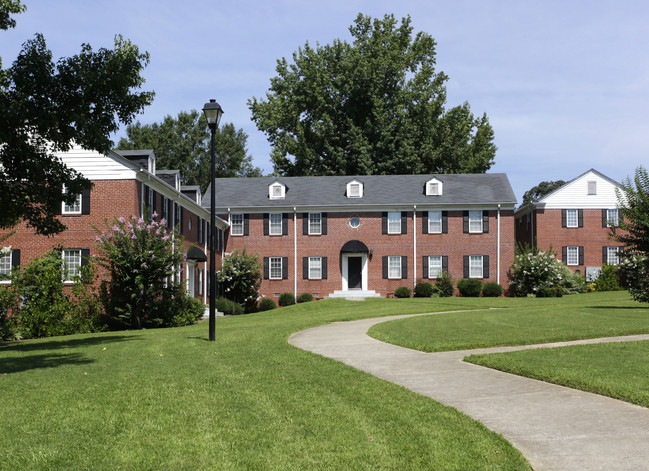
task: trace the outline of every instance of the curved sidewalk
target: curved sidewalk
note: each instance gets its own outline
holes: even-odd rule
[[[381,342],[366,335],[368,329],[378,323],[411,316],[403,315],[329,324],[293,334],[289,339],[289,344],[339,361],[429,397],[460,410],[506,438],[525,455],[535,470],[628,470],[632,471],[649,470],[649,409],[606,397],[522,377],[463,362],[465,356],[476,353],[492,353],[528,349],[603,342],[649,340],[649,335],[597,339],[518,347],[506,347],[435,353],[425,353]]]

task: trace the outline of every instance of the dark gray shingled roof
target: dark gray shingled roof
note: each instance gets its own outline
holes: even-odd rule
[[[344,207],[430,205],[489,205],[493,204],[516,205],[516,198],[505,173],[492,173],[488,174],[397,175],[349,176],[288,177],[236,178],[220,178],[215,180],[217,208],[222,210],[233,209],[276,208],[297,207]],[[425,183],[434,177],[443,182],[443,196],[425,196]],[[347,198],[346,193],[346,184],[353,180],[358,180],[364,184],[363,198]],[[286,185],[285,199],[269,199],[268,187],[276,181]],[[205,207],[210,207],[211,194],[209,186],[201,204]]]

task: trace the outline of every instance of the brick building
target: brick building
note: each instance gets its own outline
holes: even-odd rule
[[[155,154],[150,150],[126,151],[109,151],[106,155],[76,147],[69,151],[58,155],[67,166],[76,170],[93,182],[92,190],[82,193],[73,205],[62,204],[60,218],[67,229],[61,233],[50,237],[38,235],[23,222],[15,228],[16,233],[2,243],[6,246],[11,246],[11,253],[0,258],[0,274],[8,274],[13,267],[45,253],[55,247],[62,247],[62,257],[68,273],[72,275],[96,253],[96,233],[92,226],[105,229],[105,219],[112,221],[114,217],[145,216],[145,208],[150,208],[149,215],[156,211],[160,219],[166,218],[168,228],[175,227],[184,238],[186,251],[190,246],[185,268],[178,270],[178,276],[185,281],[188,291],[203,302],[207,302],[207,236],[209,211],[200,205],[201,196],[199,187],[182,187],[178,170],[156,170]],[[224,220],[217,219],[217,238],[227,226]],[[217,265],[220,266],[220,249],[217,247]],[[1,236],[11,231],[0,231]]]
[[[593,169],[591,169],[540,199],[519,208],[516,212],[516,240],[520,243],[538,247],[543,250],[551,249],[557,252],[558,258],[572,269],[586,275],[589,280],[596,279],[603,264],[617,264],[621,244],[610,239],[610,234],[616,232],[619,218],[616,189],[620,188],[620,184]]]
[[[224,239],[225,257],[235,249],[258,255],[264,271],[260,292],[269,298],[284,292],[299,294],[307,291],[317,297],[338,296],[387,296],[400,286],[412,287],[421,280],[434,280],[440,271],[447,271],[454,280],[472,277],[507,285],[506,273],[514,258],[514,210],[516,199],[505,174],[459,174],[447,175],[280,177],[216,179],[216,212],[231,225]],[[206,209],[211,204],[208,191],[202,203]]]

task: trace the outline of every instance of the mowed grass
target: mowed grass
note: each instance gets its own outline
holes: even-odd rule
[[[401,319],[375,325],[368,332],[373,337],[389,343],[428,352],[470,349],[496,346],[523,345],[591,338],[649,333],[649,305],[633,301],[627,292],[607,292],[566,296],[562,298],[521,298],[517,299],[501,298],[491,300],[487,298],[465,298],[464,303],[467,308],[501,308],[494,309]]]
[[[4,470],[49,469],[82,470],[321,470],[530,469],[527,461],[507,441],[455,410],[334,361],[295,348],[285,342],[291,333],[327,322],[394,314],[475,308],[475,304],[458,298],[450,300],[412,300],[320,301],[258,314],[218,319],[216,326],[217,342],[207,342],[207,323],[184,328],[72,336],[0,345],[0,467]]]
[[[528,377],[554,383],[619,399],[649,408],[649,340],[636,342],[622,342],[529,350],[499,354],[471,355],[465,361]]]

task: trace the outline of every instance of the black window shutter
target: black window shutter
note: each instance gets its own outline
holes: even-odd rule
[[[403,279],[407,279],[408,277],[408,269],[407,256],[401,256],[401,278]]]
[[[150,209],[150,215],[152,219],[153,217],[153,213],[156,212],[156,201],[157,197],[156,192],[152,189],[148,190],[151,191],[152,195],[151,202],[152,200],[152,205]]]
[[[172,226],[171,215],[172,202],[169,198],[167,201],[167,207],[166,212],[167,210],[167,216],[166,225],[168,228]]]
[[[90,189],[84,189],[82,192],[81,205],[82,203],[82,214],[86,215],[90,214]]]
[[[567,247],[565,246],[563,247],[562,248],[562,260],[564,264],[567,264]]]
[[[428,213],[427,211],[423,211],[422,214],[422,234],[428,234]]]
[[[249,214],[244,214],[244,236],[249,236]]]
[[[11,253],[11,262],[12,268],[19,267],[20,265],[20,249],[13,249]]]
[[[309,214],[307,213],[303,213],[302,217],[303,225],[303,235],[308,235],[308,228]]]
[[[284,235],[288,235],[288,213],[282,213],[282,234]]]
[[[263,260],[263,269],[264,273],[263,275],[264,279],[269,279],[269,257],[264,257]]]
[[[81,266],[85,266],[88,265],[90,256],[90,249],[81,249]]]
[[[489,255],[483,255],[483,278],[488,279],[489,277]]]
[[[407,215],[408,213],[404,211],[405,212],[401,212],[401,234],[407,234],[407,221],[408,217]]]
[[[447,234],[448,232],[448,211],[442,211],[442,233]]]
[[[264,213],[263,216],[263,235],[265,236],[269,235],[269,213]]]
[[[323,257],[322,256],[321,261],[322,279],[327,279],[327,257]]]
[[[489,231],[489,212],[488,210],[484,210],[483,213],[483,233],[488,233]]]
[[[183,210],[184,208],[181,206],[179,206],[179,212],[180,216],[179,221],[179,233],[182,234],[183,232],[183,221],[184,217]]]
[[[463,211],[463,233],[469,233],[469,211]]]
[[[221,241],[222,233],[221,229],[217,228],[216,231],[216,249],[217,251],[221,250]]]
[[[602,248],[602,262],[603,264],[607,264],[608,262],[607,257],[608,247],[604,246]]]
[[[309,257],[303,257],[303,279],[309,279]]]
[[[288,257],[282,257],[282,279],[288,279]]]
[[[579,265],[584,265],[584,248],[583,246],[579,246]]]
[[[584,223],[583,220],[583,209],[579,209],[578,212],[578,227],[582,228]]]
[[[327,213],[325,212],[323,213],[321,213],[321,234],[323,235],[327,235]]]
[[[423,256],[422,259],[422,274],[424,279],[428,279],[429,277],[429,257],[427,256]]]
[[[383,279],[387,279],[388,277],[388,256],[383,256],[382,259],[382,269]]]
[[[608,210],[606,209],[602,209],[602,227],[607,227],[607,216]]]
[[[469,278],[469,257],[470,256],[466,255],[464,256],[463,257],[463,272],[464,278]]]
[[[387,217],[388,219],[388,214],[387,212],[383,212],[382,215],[382,234],[387,234],[388,232],[388,224]]]
[[[444,272],[448,272],[448,256],[442,256],[442,269]]]
[[[566,209],[562,209],[561,212],[562,223],[562,227],[565,228],[567,227],[567,211]]]

